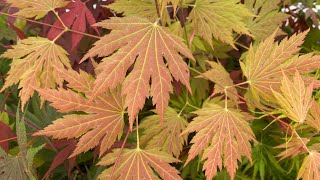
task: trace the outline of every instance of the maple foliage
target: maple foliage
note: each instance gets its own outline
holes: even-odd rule
[[[232,32],[234,31],[241,34],[250,34],[244,22],[244,18],[252,16],[251,12],[242,4],[239,3],[239,0],[196,0],[193,8],[189,15],[189,19],[190,23],[194,29],[195,33],[201,37],[205,40],[212,46],[212,37],[213,37],[223,42],[231,45],[235,48],[233,41]],[[237,9],[237,11],[234,10]]]
[[[319,179],[320,177],[319,172],[320,174],[319,169],[320,157],[320,153],[315,151],[311,151],[307,157],[306,156],[303,162],[299,171],[297,179],[300,178],[301,178],[304,180],[315,179]]]
[[[15,14],[18,15],[23,16],[28,18],[35,17],[35,19],[39,19],[45,16],[48,12],[53,10],[56,8],[64,7],[69,2],[62,0],[6,0],[12,7],[16,7],[20,9],[21,10]]]
[[[280,2],[280,0],[244,0],[244,4],[247,8],[252,10],[252,12],[255,16],[248,19],[246,23],[248,28],[252,34],[253,38],[259,41],[263,40],[272,34],[277,27],[285,20],[289,17],[289,16],[282,12],[278,12],[278,5]]]
[[[192,159],[203,151],[204,151],[201,160],[205,160],[203,167],[205,171],[207,179],[212,179],[217,173],[217,167],[221,170],[224,165],[230,175],[231,179],[233,179],[238,166],[238,161],[241,161],[241,155],[245,156],[251,161],[251,147],[250,142],[255,139],[254,135],[249,125],[248,121],[254,119],[250,115],[233,108],[227,108],[217,104],[216,100],[212,100],[205,104],[203,108],[194,112],[198,117],[194,118],[192,122],[187,127],[184,133],[196,131],[197,133],[190,142],[194,144],[190,148],[188,158],[186,162],[187,163]]]
[[[93,90],[92,98],[104,92],[108,89],[112,89],[123,82],[123,88],[122,93],[125,97],[125,103],[128,108],[130,127],[131,129],[135,118],[143,106],[146,98],[152,96],[153,102],[156,106],[156,110],[162,121],[169,98],[169,94],[173,92],[172,85],[173,78],[186,86],[190,92],[189,79],[189,71],[187,65],[183,60],[179,53],[193,60],[192,54],[180,38],[172,34],[165,28],[158,25],[157,22],[153,23],[141,18],[133,17],[125,18],[112,18],[99,23],[96,25],[113,30],[110,34],[106,35],[96,42],[94,47],[89,50],[82,60],[83,61],[90,57],[98,56],[103,57],[113,55],[102,60],[104,61],[97,66],[98,73]],[[133,63],[134,67],[126,78],[126,72]],[[163,58],[167,61],[168,66],[164,63]],[[149,83],[151,78],[151,88]]]
[[[63,79],[58,72],[57,69],[71,68],[69,60],[67,56],[67,52],[61,47],[53,42],[45,38],[37,37],[30,37],[20,41],[17,45],[13,46],[13,49],[10,49],[0,56],[3,57],[13,59],[11,64],[11,68],[9,72],[4,85],[0,91],[3,91],[10,86],[19,83],[19,88],[21,88],[19,95],[20,95],[22,105],[21,108],[24,109],[24,107],[29,98],[32,97],[35,91],[35,88],[54,88],[58,85],[61,86],[64,80]]]
[[[39,89],[38,91],[41,96],[52,103],[51,105],[61,112],[66,112],[82,111],[88,114],[68,114],[59,119],[55,120],[53,124],[38,132],[34,135],[42,135],[51,136],[55,138],[76,138],[81,136],[74,151],[71,156],[73,156],[89,150],[97,146],[101,143],[100,154],[101,155],[107,150],[109,149],[116,139],[121,137],[123,130],[124,123],[123,118],[123,101],[119,93],[119,88],[116,89],[107,93],[104,93],[98,96],[95,101],[91,101],[80,93],[82,92],[89,96],[93,93],[91,88],[92,88],[94,80],[90,75],[82,71],[79,74],[71,70],[67,71],[60,71],[61,73],[69,83],[69,88],[76,90],[78,92],[61,89],[56,90],[48,89]]]
[[[0,179],[84,179],[235,179],[319,179],[320,127],[320,80],[320,59],[318,38],[320,34],[317,14],[318,4],[310,1],[250,0],[132,0],[93,1],[89,0],[6,0],[0,2],[0,86],[0,110],[1,144],[0,153]],[[31,141],[26,138],[29,134],[33,136]],[[21,108],[24,114],[20,117]]]
[[[255,48],[256,47],[251,46],[245,59],[244,62],[240,62],[242,71],[247,79],[249,86],[249,92],[252,98],[258,101],[272,101],[274,98],[271,89],[275,91],[279,91],[280,86],[283,75],[283,72],[288,75],[293,75],[295,71],[299,71],[299,73],[307,73],[315,69],[320,67],[320,56],[311,54],[313,53],[301,55],[299,57],[298,53],[300,49],[299,47],[303,42],[303,40],[308,32],[307,31],[294,35],[287,39],[282,40],[279,44],[273,41],[278,30],[276,30],[272,35],[267,38]]]
[[[318,103],[314,100],[313,100],[311,104],[311,106],[309,110],[309,114],[308,115],[305,123],[311,127],[316,129],[318,132],[320,129],[320,108]]]
[[[92,13],[91,12],[84,3],[78,0],[76,1],[71,1],[62,9],[60,14],[59,15],[60,18],[64,24],[62,24],[60,20],[58,19],[53,25],[56,27],[51,28],[49,32],[48,33],[48,37],[49,39],[53,39],[60,34],[63,30],[55,28],[58,27],[63,27],[63,25],[64,25],[69,28],[78,32],[85,32],[87,28],[87,24],[91,27],[97,32],[99,32],[97,28],[98,27],[91,26],[96,23],[96,21]],[[74,49],[80,42],[80,41],[84,35],[82,34],[76,33],[72,33],[71,38],[72,43],[72,47],[70,48]]]
[[[188,123],[187,120],[181,117],[177,114],[175,110],[168,106],[164,116],[164,120],[163,124],[159,124],[159,119],[160,119],[159,115],[149,116],[142,121],[140,128],[145,129],[141,137],[140,142],[142,146],[146,143],[146,149],[151,149],[160,147],[160,150],[173,154],[175,157],[179,157],[181,151],[184,144],[186,143],[188,135],[186,134],[179,136],[185,129]]]
[[[132,15],[135,16],[148,19],[152,22],[156,21],[158,18],[156,5],[154,0],[147,0],[143,1],[139,0],[118,0],[113,3],[109,5],[105,6],[106,7],[116,11],[116,12],[121,13],[123,12],[123,15],[128,16]],[[168,12],[166,8],[162,8],[161,12],[161,21],[164,23],[170,23],[170,17]],[[136,8],[131,8],[134,7]]]
[[[302,78],[298,72],[296,72],[292,83],[289,79],[285,74],[283,74],[283,78],[280,89],[281,89],[282,94],[279,93],[274,91],[273,92],[274,95],[281,108],[279,111],[283,113],[286,116],[295,122],[302,123],[306,120],[307,116],[307,114],[311,105],[311,98],[313,89],[313,85],[312,82],[306,89],[304,82]]]
[[[309,141],[310,140],[306,138],[300,139],[296,137],[294,137],[290,139],[289,142],[285,142],[285,143],[275,147],[281,149],[279,148],[286,149],[277,155],[278,157],[282,157],[279,159],[282,160],[289,157],[294,157],[298,155],[303,154],[307,152],[305,148],[305,143],[306,145]]]
[[[220,94],[220,95],[225,93],[224,87],[229,87],[229,92],[227,95],[229,98],[236,102],[238,101],[238,97],[236,96],[237,92],[237,90],[234,86],[233,80],[230,77],[230,75],[220,63],[212,62],[208,61],[208,62],[211,67],[211,69],[203,73],[203,75],[198,76],[203,78],[203,76],[204,76],[209,78],[209,80],[215,83],[216,83],[212,96],[215,95]]]
[[[123,149],[120,156],[119,161],[118,167],[112,175],[112,170],[113,166],[105,170],[99,177],[101,179],[111,179],[112,177],[118,179],[160,179],[153,172],[152,167],[159,175],[163,179],[173,179],[171,180],[182,179],[179,175],[179,171],[167,163],[179,162],[179,160],[174,158],[170,155],[157,149],[144,150],[139,148],[135,149]],[[106,166],[111,165],[115,163],[117,154],[119,154],[119,149],[115,149],[112,153],[109,154],[102,158],[102,160],[97,164]]]

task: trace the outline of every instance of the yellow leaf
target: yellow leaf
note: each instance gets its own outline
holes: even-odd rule
[[[309,109],[311,105],[311,99],[313,90],[313,86],[312,82],[308,87],[305,87],[305,84],[302,78],[299,73],[300,72],[296,72],[294,77],[293,78],[293,82],[291,82],[287,76],[283,73],[283,79],[281,83],[281,88],[280,86],[281,93],[272,90],[273,93],[277,101],[281,108],[278,110],[282,113],[287,117],[295,122],[302,124],[306,120]]]
[[[178,174],[180,172],[173,167],[168,163],[179,162],[179,160],[174,158],[170,155],[157,149],[145,150],[137,148],[135,149],[123,149],[120,156],[119,160],[112,177],[114,179],[128,180],[139,179],[143,179],[154,180],[159,179],[157,175],[152,171],[156,171],[162,179],[167,180],[178,180],[182,179]],[[98,164],[99,165],[108,166],[114,164],[120,152],[120,149],[116,149],[111,153],[107,154]],[[111,175],[113,166],[112,166],[101,173],[98,178],[101,179],[111,179]]]
[[[37,37],[29,37],[29,38],[22,40],[16,45],[11,49],[7,50],[1,57],[13,59],[11,64],[11,68],[9,72],[4,85],[1,90],[2,91],[12,85],[19,83],[21,103],[22,104],[21,108],[24,109],[24,105],[28,100],[34,93],[35,89],[33,88],[54,88],[58,85],[62,86],[63,79],[57,69],[71,68],[69,60],[67,56],[67,52],[61,47],[53,42],[45,38]]]
[[[252,101],[261,102],[273,102],[275,99],[271,90],[280,92],[280,85],[283,78],[283,71],[288,76],[292,76],[297,71],[302,74],[310,72],[320,67],[320,56],[315,56],[311,53],[302,55],[299,55],[299,47],[302,43],[308,31],[291,36],[289,39],[285,39],[278,43],[273,41],[277,33],[277,29],[273,34],[262,42],[255,48],[251,46],[243,62],[240,62],[241,68],[249,84],[249,91],[247,97],[253,98]],[[308,81],[316,81],[309,77]]]
[[[245,18],[253,15],[239,0],[196,0],[190,13],[189,17],[189,21],[193,27],[196,34],[201,37],[205,40],[212,46],[212,37],[222,42],[229,44],[235,48],[233,41],[233,31],[234,31],[240,34],[250,34],[244,22]]]
[[[187,120],[179,116],[175,110],[169,107],[168,106],[166,112],[164,116],[164,120],[163,124],[158,123],[160,118],[159,115],[155,115],[149,116],[144,119],[139,127],[145,129],[142,136],[140,140],[141,145],[147,144],[146,149],[160,148],[159,150],[167,152],[174,155],[175,157],[179,157],[181,151],[183,146],[187,141],[188,135],[186,134],[179,136],[186,127],[188,123]]]
[[[66,6],[68,3],[68,1],[62,0],[7,0],[7,3],[11,5],[11,7],[15,7],[21,10],[15,14],[21,16],[28,18],[36,17],[35,18],[35,19],[39,19],[45,16],[48,12],[53,10],[56,8],[60,8]]]
[[[279,12],[279,8],[278,4],[280,3],[280,0],[245,0],[244,5],[250,10],[251,10],[255,17],[250,17],[246,22],[247,26],[249,30],[252,34],[254,39],[258,41],[264,40],[266,38],[272,34],[276,28],[280,26],[284,20],[286,20],[289,16],[283,12]],[[279,33],[277,34],[280,34],[280,30]]]

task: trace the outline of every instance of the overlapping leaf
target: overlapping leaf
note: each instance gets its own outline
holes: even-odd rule
[[[249,93],[252,98],[257,101],[261,102],[261,100],[271,101],[275,100],[272,93],[271,89],[279,92],[282,78],[284,73],[289,76],[293,75],[297,71],[302,74],[310,72],[315,69],[320,67],[320,56],[315,56],[311,53],[299,56],[298,53],[300,49],[299,47],[302,43],[308,31],[291,36],[289,39],[285,39],[279,44],[274,42],[275,34],[276,36],[277,30],[273,34],[260,44],[257,48],[251,47],[250,48],[244,62],[240,62],[241,64],[241,68],[249,84]],[[314,80],[309,79],[308,84],[309,82]]]
[[[65,24],[64,25],[73,30],[76,31],[83,33],[85,32],[87,28],[87,24],[91,26],[96,23],[96,21],[93,15],[89,9],[87,8],[86,4],[82,2],[79,0],[75,1],[70,1],[68,5],[63,8],[64,12],[63,10],[59,15],[61,20],[57,19],[55,23],[54,22],[54,26],[63,27],[61,23],[61,21]],[[80,42],[83,36],[83,34],[77,33],[72,33],[71,38],[72,49],[74,49]],[[53,39],[61,33],[62,33],[63,29],[59,29],[55,27],[52,27],[48,33],[48,37],[49,39]],[[99,33],[97,27],[92,27],[95,31]]]
[[[286,149],[277,155],[278,157],[282,157],[279,159],[282,160],[289,157],[294,157],[307,152],[306,148],[305,150],[305,146],[309,141],[309,139],[307,138],[300,138],[294,137],[288,142],[286,142],[280,145],[275,147],[275,148],[284,149]]]
[[[230,75],[220,63],[212,62],[213,61],[208,61],[212,69],[209,70],[202,74],[207,78],[209,78],[209,80],[217,84],[214,87],[213,95],[220,94],[224,94],[224,88],[227,87],[229,92],[227,95],[230,99],[235,101],[236,102],[238,101],[238,97],[236,96],[237,92],[236,88],[232,86],[234,85],[233,81],[230,77]],[[203,77],[201,75],[197,77]]]
[[[189,20],[196,34],[203,38],[205,40],[212,46],[212,37],[223,42],[231,45],[235,48],[233,41],[232,33],[234,31],[240,34],[250,34],[244,22],[245,18],[252,15],[250,11],[238,0],[196,0],[192,9],[189,16]]]
[[[297,179],[303,178],[301,179],[305,180],[313,180],[320,179],[320,153],[316,151],[311,151],[307,157],[306,156],[299,170]]]
[[[54,88],[58,85],[62,85],[63,79],[56,69],[71,68],[70,63],[68,58],[67,53],[63,48],[49,40],[45,38],[37,37],[29,37],[29,38],[22,40],[16,45],[11,49],[7,50],[1,57],[13,59],[11,64],[11,68],[9,72],[4,85],[1,90],[2,91],[10,86],[19,82],[19,88],[21,88],[19,95],[20,95],[23,110],[25,104],[28,100],[34,93],[35,89],[33,88]]]
[[[310,108],[309,114],[306,120],[306,124],[313,128],[314,128],[318,131],[320,131],[320,108],[318,103],[314,100],[313,99],[312,104]]]
[[[152,22],[156,22],[158,18],[156,6],[154,0],[116,0],[115,2],[109,5],[105,6],[106,7],[114,10],[119,13],[123,13],[125,16],[134,16],[148,19]],[[161,21],[164,23],[170,23],[170,17],[168,11],[164,7],[161,11]]]
[[[181,151],[183,146],[187,141],[188,134],[180,135],[186,127],[188,123],[187,120],[179,116],[175,110],[168,106],[166,112],[164,116],[164,120],[163,124],[158,123],[160,118],[159,115],[155,115],[149,116],[143,120],[139,127],[145,129],[142,136],[140,140],[141,145],[147,144],[146,149],[151,149],[158,148],[162,151],[172,154],[176,157],[179,157]]]
[[[313,86],[312,82],[308,87],[305,87],[305,84],[302,78],[299,73],[300,72],[296,72],[292,83],[289,79],[284,73],[283,75],[283,79],[281,83],[281,88],[280,86],[281,93],[274,91],[273,92],[278,104],[280,105],[281,109],[279,109],[279,111],[289,118],[295,122],[300,123],[304,123],[307,117],[308,112],[311,105],[311,99],[313,90]]]
[[[20,10],[16,15],[22,16],[28,18],[36,17],[35,18],[35,19],[39,19],[45,16],[48,12],[53,10],[56,8],[64,7],[64,6],[68,4],[68,2],[64,0],[6,0],[11,6],[20,9]]]
[[[210,180],[217,174],[218,167],[221,171],[223,166],[226,168],[232,180],[238,167],[237,163],[241,160],[242,155],[247,157],[251,162],[251,147],[250,142],[255,139],[254,135],[247,121],[253,119],[249,114],[233,108],[226,108],[211,101],[206,104],[203,108],[194,112],[198,117],[194,118],[192,122],[188,126],[184,133],[197,131],[197,133],[193,138],[191,142],[193,144],[190,149],[188,158],[186,162],[187,163],[196,156],[200,154],[204,150],[202,157],[205,162],[202,169],[205,170],[206,178]]]
[[[189,79],[189,71],[187,66],[180,54],[193,59],[192,55],[180,38],[170,33],[167,28],[161,27],[156,23],[152,23],[144,19],[133,17],[127,17],[125,18],[112,18],[97,24],[113,31],[96,42],[94,47],[86,54],[82,61],[90,57],[99,56],[113,56],[104,58],[103,62],[98,65],[97,70],[98,74],[95,83],[93,91],[93,98],[109,89],[115,88],[119,84],[123,82],[122,94],[126,96],[125,103],[128,108],[129,120],[131,128],[137,114],[144,104],[146,98],[153,96],[153,102],[156,106],[156,111],[162,120],[169,98],[169,94],[173,91],[171,81],[173,80],[172,77],[186,86],[190,92]],[[134,64],[133,69],[126,78],[127,69]],[[151,80],[151,88],[150,85],[150,78]]]
[[[149,180],[159,179],[157,175],[152,171],[156,171],[162,179],[169,180],[173,180],[182,179],[178,174],[180,172],[173,167],[168,164],[170,163],[179,162],[179,160],[174,158],[170,155],[157,149],[144,150],[139,148],[135,149],[123,149],[120,156],[119,160],[114,172],[113,176],[111,177],[113,166],[112,166],[101,173],[99,177],[101,179],[119,179],[123,180],[140,179],[151,179]],[[116,149],[111,153],[108,154],[97,164],[107,166],[114,164],[121,149]]]
[[[79,74],[74,71],[71,70],[67,71],[59,71],[62,75],[69,83],[69,87],[75,91],[60,89],[59,90],[43,89],[39,90],[39,94],[47,100],[53,103],[50,105],[57,109],[61,112],[70,113],[68,112],[81,111],[87,114],[70,114],[66,115],[61,118],[54,121],[53,124],[38,132],[34,135],[42,135],[51,136],[55,138],[76,138],[80,137],[77,147],[71,156],[73,156],[91,149],[100,144],[100,155],[110,148],[116,140],[120,138],[123,132],[124,121],[123,120],[124,107],[122,98],[120,94],[120,89],[118,88],[106,93],[101,94],[96,97],[94,101],[90,101],[88,98],[92,93],[92,88],[94,80],[89,74],[82,72]]]
[[[252,11],[253,14],[257,16],[253,17],[250,17],[246,22],[247,26],[249,30],[252,34],[254,39],[258,41],[264,40],[266,38],[271,35],[274,31],[282,22],[288,18],[289,17],[285,13],[279,12],[279,8],[278,4],[282,1],[278,0],[245,0],[244,3],[247,8]]]

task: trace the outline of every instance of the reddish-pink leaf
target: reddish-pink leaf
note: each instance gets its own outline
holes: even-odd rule
[[[82,61],[94,56],[104,57],[103,62],[99,64],[96,69],[97,73],[97,78],[93,90],[94,92],[91,99],[103,93],[109,89],[112,89],[122,83],[123,84],[122,95],[126,95],[125,103],[128,108],[129,120],[131,130],[134,121],[139,111],[143,108],[146,98],[152,97],[153,104],[156,105],[156,111],[160,116],[160,120],[163,120],[163,116],[169,101],[170,95],[173,91],[172,84],[173,79],[182,83],[191,92],[189,81],[189,70],[181,55],[193,59],[193,55],[180,38],[174,35],[165,28],[156,23],[141,18],[131,17],[124,18],[113,18],[100,22],[97,25],[107,29],[112,29],[111,33],[101,38],[95,45],[84,57]],[[133,69],[127,76],[127,71],[133,64]]]
[[[62,9],[60,17],[63,22],[67,27],[72,29],[72,30],[84,33],[86,30],[87,23],[98,33],[99,33],[97,27],[95,27],[91,26],[97,22],[91,12],[84,3],[79,0],[76,1],[71,1],[66,7]],[[83,36],[82,34],[76,33],[72,33],[72,49],[74,49],[79,43]],[[48,34],[48,39],[53,39],[64,30],[60,29],[54,28],[51,28]],[[54,26],[63,27],[59,19],[55,21]]]
[[[1,147],[7,152],[9,149],[9,145],[8,141],[5,141],[5,140],[10,138],[14,136],[14,134],[10,127],[2,122],[0,122],[0,147]]]
[[[47,177],[50,173],[65,161],[71,154],[75,149],[76,147],[76,142],[73,140],[68,140],[68,145],[56,155],[52,163],[51,164],[50,168],[48,170],[45,174],[43,178],[43,179]],[[71,163],[72,165],[72,161],[75,161],[71,159],[75,158],[74,157],[70,159],[69,160],[69,168]],[[68,171],[69,173],[69,170]]]

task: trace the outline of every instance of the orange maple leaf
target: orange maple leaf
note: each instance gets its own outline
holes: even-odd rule
[[[37,37],[30,37],[20,41],[17,45],[13,46],[13,49],[10,49],[0,56],[3,57],[13,59],[11,64],[11,68],[6,79],[5,83],[0,92],[4,90],[10,86],[19,82],[19,88],[21,88],[19,95],[21,99],[21,108],[24,109],[24,106],[30,97],[32,97],[35,91],[35,88],[54,88],[58,85],[61,86],[64,80],[58,72],[57,69],[71,68],[70,62],[67,56],[67,52],[60,46],[45,38]]]
[[[275,147],[276,148],[281,149],[285,149],[285,150],[278,154],[277,157],[281,157],[280,160],[282,160],[289,157],[294,157],[307,152],[306,148],[305,150],[305,146],[309,141],[309,139],[307,138],[300,138],[294,137],[288,142],[286,142],[280,145]]]
[[[178,175],[179,171],[167,163],[180,162],[179,160],[174,158],[170,155],[157,149],[145,150],[138,148],[135,149],[124,149],[121,153],[120,158],[114,172],[112,176],[113,179],[129,180],[134,179],[143,179],[154,180],[159,179],[157,175],[155,175],[153,171],[156,171],[162,179],[169,180],[178,180],[183,179]],[[114,164],[118,156],[120,149],[114,149],[113,152],[106,155],[102,159],[98,164],[101,165],[108,166]],[[111,179],[111,175],[113,170],[113,166],[112,166],[101,173],[98,178],[101,179]]]
[[[102,63],[97,66],[97,78],[95,82],[94,89],[93,98],[109,89],[115,88],[119,84],[123,82],[122,94],[126,96],[125,103],[128,107],[129,120],[131,130],[135,118],[144,105],[145,99],[152,95],[153,102],[156,106],[156,112],[159,114],[162,121],[169,98],[169,94],[173,92],[172,83],[172,76],[186,86],[190,92],[189,79],[189,70],[186,63],[182,60],[181,54],[193,60],[192,52],[186,46],[179,37],[172,34],[164,27],[159,26],[157,22],[153,23],[147,20],[135,17],[126,17],[124,18],[112,18],[99,23],[96,25],[112,30],[110,34],[106,35],[96,42],[94,47],[88,51],[82,60],[83,61],[90,57],[99,56],[113,56],[104,58]],[[134,64],[133,70],[126,76],[127,70]]]
[[[76,111],[81,111],[87,114],[70,114],[66,115],[61,118],[56,120],[50,125],[44,129],[34,134],[35,135],[42,135],[51,136],[55,138],[75,138],[80,137],[77,147],[71,156],[74,156],[93,148],[101,143],[100,154],[101,155],[113,145],[117,138],[120,139],[123,132],[124,122],[123,118],[124,110],[123,101],[121,97],[119,87],[109,92],[101,94],[96,97],[94,101],[90,101],[88,98],[92,92],[91,86],[92,87],[94,80],[90,75],[82,71],[79,74],[72,70],[67,71],[60,71],[62,75],[69,83],[68,87],[72,89],[80,92],[80,93],[70,90],[66,90],[61,88],[57,90],[45,89],[39,89],[38,92],[42,97],[51,102],[51,106],[57,109],[61,112],[68,113]]]
[[[320,153],[316,151],[311,151],[308,156],[306,156],[299,170],[297,179],[303,178],[301,179],[305,180],[315,180],[320,179]]]
[[[187,127],[187,128],[183,133],[196,131],[197,133],[193,138],[191,142],[193,144],[190,149],[188,158],[186,162],[187,163],[204,150],[202,160],[206,160],[203,167],[208,180],[212,179],[217,173],[217,166],[221,171],[223,165],[227,170],[230,175],[231,179],[233,179],[237,169],[238,168],[237,161],[241,161],[241,156],[244,155],[251,161],[251,147],[250,142],[255,139],[254,135],[247,121],[253,118],[248,114],[237,109],[231,108],[226,108],[214,102],[216,100],[212,100],[206,104],[205,104],[203,108],[194,112],[198,117],[194,118],[192,122]]]

